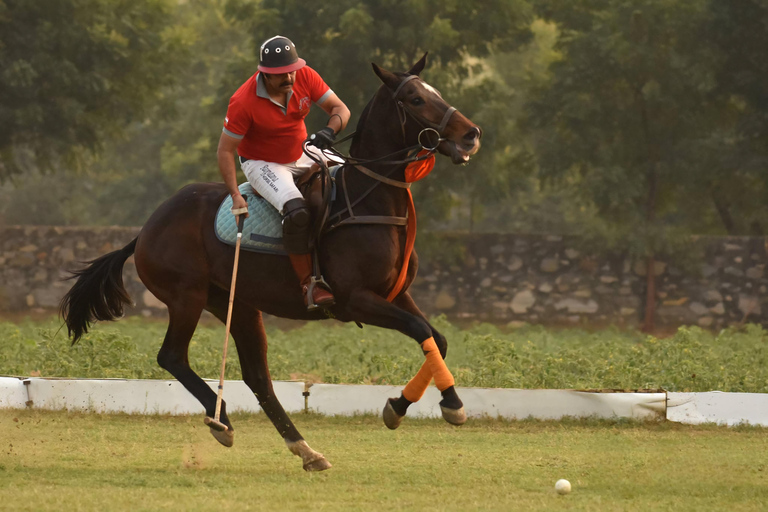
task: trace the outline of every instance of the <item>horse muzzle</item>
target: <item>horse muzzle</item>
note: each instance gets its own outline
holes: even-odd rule
[[[482,131],[478,126],[473,126],[463,135],[459,141],[451,140],[446,140],[441,144],[444,154],[449,155],[454,164],[460,164],[467,163],[470,159],[480,148],[480,139],[482,135]]]

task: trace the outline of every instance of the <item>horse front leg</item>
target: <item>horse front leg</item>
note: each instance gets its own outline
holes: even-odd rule
[[[403,391],[402,399],[389,399],[384,408],[384,422],[391,430],[398,427],[408,405],[420,399],[433,377],[443,397],[440,403],[441,410],[445,420],[454,425],[460,425],[466,422],[466,415],[461,401],[455,389],[455,381],[443,358],[447,346],[442,335],[443,352],[439,348],[433,336],[436,331],[431,327],[410,298],[398,301],[415,311],[409,312],[370,291],[359,290],[351,293],[346,309],[352,319],[360,322],[400,331],[419,342],[426,359],[417,375],[408,383]]]
[[[448,347],[446,338],[431,324],[423,313],[418,307],[409,292],[406,291],[397,296],[393,301],[393,304],[410,313],[421,318],[429,327],[443,359],[446,357]]]
[[[332,467],[321,453],[315,451],[308,445],[294,425],[275,395],[268,367],[267,354],[267,338],[263,323],[261,311],[237,299],[234,301],[231,325],[231,333],[236,345],[244,381],[254,393],[262,409],[284,440],[289,451],[302,459],[303,467],[306,471],[321,471]],[[207,309],[225,323],[228,300],[228,293],[211,285]]]
[[[383,418],[386,426],[393,430],[398,428],[410,405],[420,400],[432,380],[432,373],[426,360],[417,374],[408,383],[399,398],[390,398],[385,405],[383,413]],[[404,292],[396,297],[393,301],[395,305],[425,321],[429,327],[443,359],[447,356],[447,339],[431,325],[424,314],[418,307],[408,292]],[[456,424],[463,424],[462,417],[455,417],[454,411],[460,408],[460,399],[458,404],[452,402],[453,407],[443,413],[451,417],[446,419],[451,423]],[[458,399],[457,395],[450,399]]]

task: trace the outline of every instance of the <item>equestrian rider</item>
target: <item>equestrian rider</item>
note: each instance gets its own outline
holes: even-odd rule
[[[336,136],[348,123],[350,112],[346,106],[315,71],[299,58],[295,46],[287,37],[275,36],[264,42],[260,48],[258,72],[246,81],[231,97],[217,151],[219,169],[233,201],[233,210],[247,207],[246,202],[239,191],[234,160],[236,149],[241,168],[252,187],[282,214],[283,242],[295,272],[301,284],[306,305],[311,275],[312,262],[309,249],[310,211],[294,181],[310,169],[314,161],[302,152],[303,141],[308,140],[315,148],[307,148],[326,162],[330,160],[321,150],[330,148]],[[318,105],[330,116],[327,126],[307,139],[305,120],[312,102]],[[327,290],[317,285],[313,287],[312,303],[318,306],[328,306],[334,303],[334,296]]]

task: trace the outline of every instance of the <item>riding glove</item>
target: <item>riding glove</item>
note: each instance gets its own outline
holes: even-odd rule
[[[336,136],[334,130],[330,127],[326,126],[321,130],[312,135],[308,138],[309,144],[311,144],[322,150],[331,148],[335,140]]]

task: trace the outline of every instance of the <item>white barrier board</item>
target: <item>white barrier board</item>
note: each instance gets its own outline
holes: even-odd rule
[[[523,419],[529,417],[540,419],[558,419],[565,417],[630,418],[637,419],[663,419],[666,407],[666,393],[597,393],[571,390],[523,389],[499,389],[467,388],[458,390],[468,415],[476,417],[482,416],[501,417],[511,419]]]
[[[308,403],[310,410],[325,415],[351,416],[356,414],[367,413],[381,414],[388,398],[399,398],[403,386],[370,385],[319,384],[315,384],[309,390],[310,394]],[[415,417],[442,417],[438,403],[441,399],[440,391],[430,386],[422,399],[409,407],[407,415]]]
[[[22,380],[10,377],[0,377],[0,408],[10,408],[17,409],[26,407],[27,397],[27,391]]]
[[[511,419],[521,419],[532,417],[539,419],[558,419],[566,416],[611,418],[664,419],[666,403],[666,393],[595,393],[567,390],[534,390],[512,389],[456,388],[463,402],[467,415],[471,417],[501,417]],[[319,413],[329,415],[353,415],[357,413],[381,413],[388,398],[399,396],[403,386],[336,385],[326,384],[315,384],[310,389],[309,408]],[[439,403],[441,396],[436,388],[430,387],[420,401],[409,407],[408,415],[414,417],[441,417]]]
[[[667,420],[689,424],[698,424],[710,422],[732,426],[743,423],[754,425],[768,426],[768,394],[740,393],[728,393],[713,391],[715,392],[685,393],[668,393]]]
[[[748,424],[768,426],[768,394],[708,392],[704,393],[596,393],[570,390],[544,390],[457,388],[469,417],[484,417],[558,419],[566,417],[632,418],[636,419],[665,418],[671,421],[692,424],[712,422],[727,425]],[[88,411],[103,413],[118,412],[137,414],[200,414],[204,409],[178,381],[106,379],[61,379],[0,377],[0,408],[25,408],[29,399],[31,408]],[[310,410],[327,415],[380,414],[388,398],[399,396],[403,386],[344,385],[314,384],[306,401]],[[224,393],[228,411],[259,412],[261,407],[250,389],[241,381],[225,381]],[[289,413],[305,410],[304,382],[272,381],[278,399]],[[412,417],[441,417],[439,403],[441,396],[436,388],[430,387],[423,398],[409,408],[408,415]],[[210,379],[207,383],[215,393],[218,382]]]
[[[202,406],[178,381],[105,379],[56,379],[30,378],[28,385],[29,398],[33,408],[56,410],[60,409],[99,412],[122,412],[132,414],[198,414],[205,411]],[[224,397],[228,412],[240,411],[251,412],[259,412],[260,408],[256,397],[243,381],[224,381]],[[291,412],[304,410],[304,399],[302,395],[305,385],[301,382],[272,382],[276,395],[286,410]],[[215,393],[219,382],[210,380],[206,382]]]

